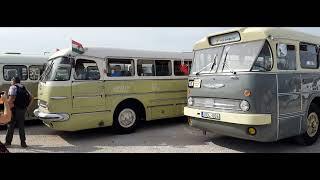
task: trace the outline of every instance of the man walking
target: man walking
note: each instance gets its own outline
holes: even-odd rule
[[[9,89],[8,96],[9,94],[9,99],[8,99],[10,107],[12,111],[12,119],[8,126],[5,145],[10,146],[12,141],[15,127],[15,125],[18,125],[19,129],[19,134],[21,143],[21,147],[25,148],[27,147],[25,133],[24,124],[25,118],[25,114],[28,108],[31,104],[32,98],[33,100],[31,93],[21,84],[20,83],[20,77],[16,77],[12,79],[11,85]]]

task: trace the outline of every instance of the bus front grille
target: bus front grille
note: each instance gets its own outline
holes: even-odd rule
[[[199,107],[212,108],[218,110],[235,111],[241,111],[240,106],[240,102],[239,100],[227,99],[209,98],[204,98],[196,97],[195,99],[194,97],[194,102],[193,106],[195,107]]]

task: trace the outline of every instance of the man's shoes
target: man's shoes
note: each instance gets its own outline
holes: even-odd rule
[[[25,142],[21,142],[21,147],[26,148],[28,147],[26,143]]]
[[[6,148],[7,146],[11,146],[11,143],[5,142],[4,146],[5,144]]]

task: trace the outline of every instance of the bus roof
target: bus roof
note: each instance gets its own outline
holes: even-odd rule
[[[177,58],[188,59],[192,59],[193,57],[193,53],[191,52],[175,52],[157,51],[139,50],[127,49],[113,48],[93,47],[86,47],[85,50],[84,54],[81,55],[88,56],[101,58],[112,57],[122,57],[143,58],[153,58],[170,59]],[[63,49],[53,54],[49,59],[52,59],[61,56],[75,55],[77,54],[73,54],[70,48],[66,49]]]
[[[249,27],[247,28],[236,28],[216,33],[210,34],[197,42],[195,44],[193,48],[195,50],[199,49],[203,49],[212,47],[209,43],[209,37],[226,34],[228,33],[235,32],[239,32],[241,38],[240,42],[244,42],[256,40],[265,39],[271,36],[275,38],[279,38],[295,40],[308,43],[316,44],[320,45],[320,37],[318,36],[313,35],[305,33],[299,31],[295,31],[287,28],[273,27]]]
[[[23,64],[21,65],[28,64],[35,64],[35,65],[39,64],[43,64],[47,62],[48,58],[47,56],[43,56],[29,55],[11,54],[0,54],[0,64]]]

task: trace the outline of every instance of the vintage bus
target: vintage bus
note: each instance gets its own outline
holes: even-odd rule
[[[38,82],[42,73],[47,62],[48,57],[46,56],[25,55],[18,53],[4,53],[0,55],[0,91],[4,91],[8,92],[9,88],[11,84],[11,79],[16,76],[17,76],[21,79],[21,83],[26,86],[29,91],[31,92],[35,99],[26,114],[26,120],[31,120],[36,119],[33,112],[37,107],[37,96]]]
[[[194,59],[188,82],[188,105],[184,109],[184,114],[189,117],[189,124],[206,132],[207,131],[234,137],[264,142],[275,141],[286,138],[293,137],[304,145],[311,145],[316,141],[319,135],[320,93],[319,49],[320,41],[319,37],[283,28],[255,28],[240,28],[210,35],[197,42],[194,46]]]
[[[133,50],[110,48],[87,47],[82,55],[75,52],[70,48],[58,51],[49,58],[48,62],[49,64],[44,73],[38,87],[38,99],[39,108],[34,111],[35,115],[40,119],[49,127],[56,130],[69,131],[76,131],[86,129],[108,126],[113,126],[117,132],[124,133],[129,133],[134,131],[138,122],[144,120],[148,121],[151,120],[183,116],[183,109],[187,103],[187,80],[193,56],[192,52],[161,52],[138,50]]]

